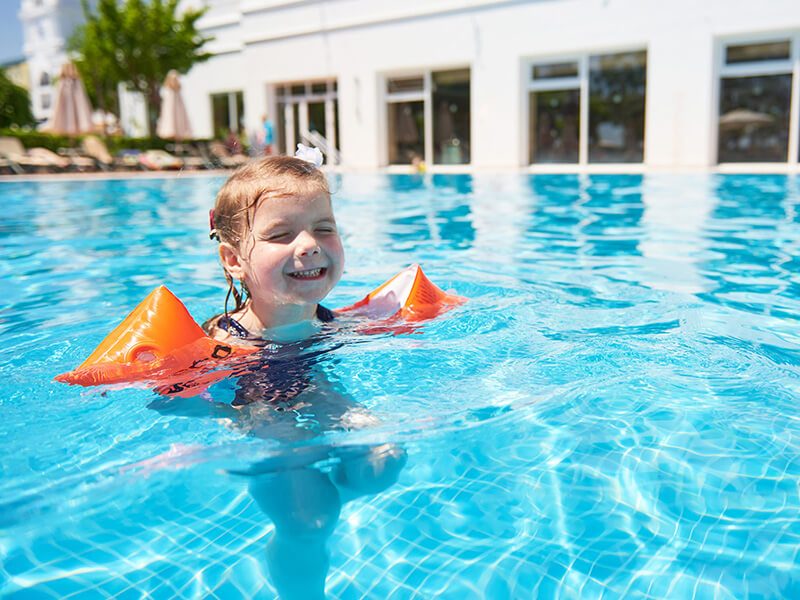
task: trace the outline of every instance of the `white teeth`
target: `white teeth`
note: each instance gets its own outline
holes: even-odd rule
[[[289,275],[295,278],[316,278],[321,274],[322,270],[321,268],[315,268],[317,269],[312,269],[304,271],[300,271],[292,273]]]

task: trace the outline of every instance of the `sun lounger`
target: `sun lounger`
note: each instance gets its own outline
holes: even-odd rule
[[[66,170],[84,172],[97,170],[97,165],[93,159],[83,154],[79,148],[59,148],[58,152],[56,156],[65,160],[67,162],[62,162],[61,170]],[[32,149],[29,154],[33,153]]]
[[[84,155],[91,158],[95,163],[98,168],[104,171],[110,171],[116,166],[125,166],[120,163],[116,163],[113,157],[108,150],[104,142],[96,136],[88,135],[83,140],[81,146]]]
[[[141,151],[133,149],[123,149],[118,152],[114,160],[115,166],[126,170],[143,170],[146,168],[141,164],[139,159],[142,153]]]
[[[146,168],[150,170],[175,170],[180,169],[184,166],[184,162],[180,159],[170,154],[163,150],[149,150],[139,154],[139,162]]]
[[[48,149],[41,147],[35,147],[28,150],[28,156],[35,158],[39,158],[49,163],[50,166],[59,171],[67,171],[72,165],[71,160]]]
[[[35,171],[51,171],[64,170],[69,167],[69,160],[43,148],[36,148],[26,151],[22,143],[18,138],[9,136],[0,138],[0,158],[4,158],[11,170],[18,174]]]
[[[21,173],[14,168],[18,168],[18,166],[12,161],[6,158],[0,156],[0,172],[9,172],[18,174]]]
[[[224,143],[217,141],[211,141],[208,146],[212,158],[217,165],[226,168],[235,168],[249,161],[248,158],[242,154],[231,155],[226,148]]]
[[[167,145],[167,149],[169,150],[184,163],[184,168],[191,169],[205,169],[214,168],[215,165],[208,159],[208,156],[203,153],[193,144],[188,144],[177,142],[175,144]]]

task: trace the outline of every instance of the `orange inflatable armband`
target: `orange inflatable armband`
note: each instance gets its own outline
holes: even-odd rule
[[[194,320],[180,300],[165,287],[161,286],[151,292],[100,344],[77,369],[54,377],[56,381],[85,386],[134,382],[151,382],[157,384],[158,393],[188,397],[195,395],[213,383],[233,374],[231,359],[246,357],[258,351],[257,347],[228,345],[210,338]],[[463,298],[447,294],[429,281],[418,265],[412,265],[382,285],[355,304],[333,312],[372,319],[416,321],[430,319],[463,302]]]
[[[415,264],[408,267],[377,288],[360,301],[348,307],[334,311],[338,314],[345,314],[349,313],[374,319],[402,319],[409,322],[415,322],[431,319],[448,310],[465,302],[464,298],[446,293],[431,282],[423,272],[420,266]]]
[[[57,376],[55,381],[86,386],[141,381],[154,381],[173,388],[178,395],[190,395],[195,387],[206,387],[226,374],[219,371],[208,372],[231,357],[251,354],[256,348],[228,345],[215,341],[206,334],[193,319],[183,304],[163,285],[154,290],[112,331],[77,369]],[[185,380],[198,385],[187,386]]]

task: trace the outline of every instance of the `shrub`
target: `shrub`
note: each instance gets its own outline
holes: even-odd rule
[[[24,126],[33,125],[35,121],[31,111],[29,94],[27,90],[15,84],[6,76],[5,71],[0,70],[0,127],[8,127],[13,125]]]

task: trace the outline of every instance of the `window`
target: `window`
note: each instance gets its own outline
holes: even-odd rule
[[[580,88],[579,67],[578,61],[563,61],[559,62],[535,64],[531,69],[532,88],[529,94],[529,157],[531,163],[579,163]]]
[[[212,125],[213,135],[219,139],[226,139],[229,131],[239,133],[243,131],[244,121],[244,105],[243,92],[239,91],[220,93],[211,95],[212,111]]]
[[[416,160],[422,160],[425,155],[424,142],[423,138],[425,129],[424,102],[420,100],[389,103],[388,110],[389,164],[411,164]]]
[[[618,163],[643,162],[645,110],[646,52],[628,53],[592,56],[589,60],[589,162]]]
[[[532,69],[532,79],[536,80],[551,79],[555,79],[563,77],[578,77],[578,62],[561,62],[558,63],[534,65]]]
[[[421,76],[390,78],[387,82],[388,160],[389,164],[411,164],[415,162],[424,160],[426,151],[424,142],[425,128],[425,78]]]
[[[41,97],[41,106],[42,110],[49,110],[51,107],[51,95],[49,94],[42,94]]]
[[[387,80],[387,90],[388,94],[416,93],[423,94],[425,85],[423,77],[406,77],[404,78],[395,78]]]
[[[720,69],[717,162],[798,162],[798,123],[790,124],[793,103],[800,102],[799,98],[792,98],[793,66],[800,58],[800,35],[793,38],[779,38],[749,43],[729,43],[724,45]]]
[[[51,83],[51,79],[48,73],[47,72],[43,72],[40,77],[40,81],[39,82],[41,87],[49,86]]]
[[[646,51],[635,51],[538,62],[531,65],[528,86],[528,159],[530,164],[634,163],[643,161],[644,145],[646,70]]]
[[[468,164],[470,160],[471,113],[470,108],[470,70],[465,68],[386,78],[388,164],[412,164],[419,161],[431,162],[442,165],[457,164]]]
[[[468,164],[470,160],[470,73],[469,69],[456,70],[433,73],[432,80],[433,103],[435,110],[433,121],[434,164]]]
[[[790,58],[790,43],[787,39],[776,42],[772,42],[740,45],[730,45],[726,47],[725,58],[726,65],[759,62],[773,60],[785,60]]]

